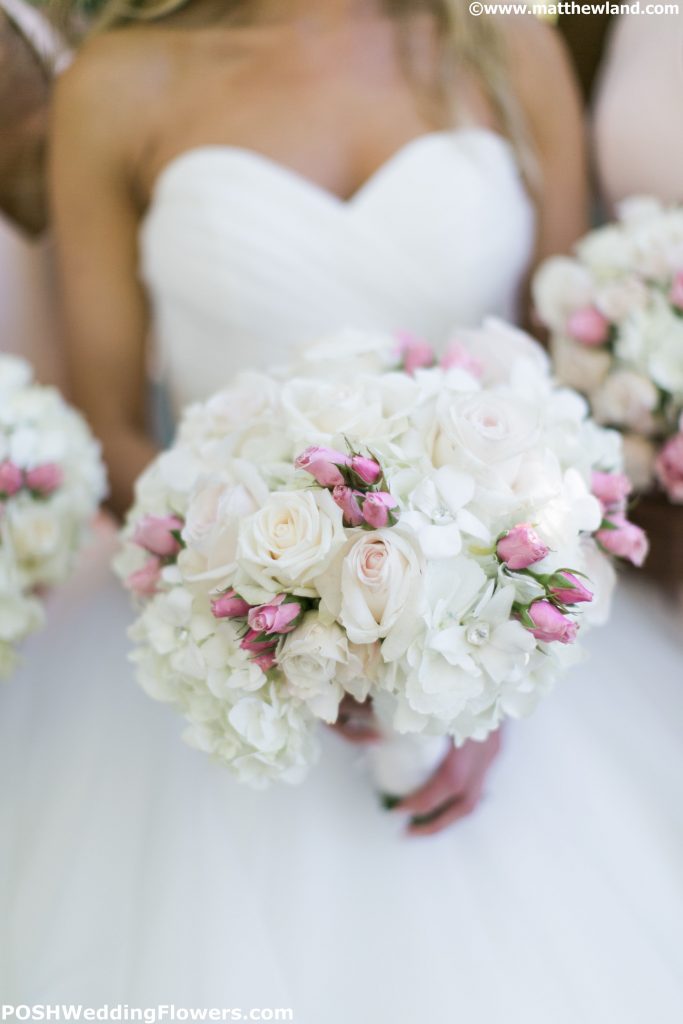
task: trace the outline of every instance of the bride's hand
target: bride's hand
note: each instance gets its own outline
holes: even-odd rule
[[[350,742],[357,744],[376,742],[381,738],[375,718],[371,700],[361,704],[351,697],[347,695],[340,704],[337,721],[330,727],[336,732]]]
[[[395,810],[411,813],[411,818],[407,832],[413,836],[427,836],[441,831],[472,812],[478,804],[481,798],[488,769],[500,750],[500,731],[491,734],[484,742],[469,741],[459,748],[452,748],[434,774],[424,786],[398,804]]]

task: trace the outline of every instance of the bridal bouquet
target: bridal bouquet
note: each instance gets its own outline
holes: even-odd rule
[[[0,355],[0,675],[8,674],[16,662],[14,646],[42,623],[41,589],[62,582],[68,575],[88,524],[105,492],[105,477],[98,446],[80,415],[68,406],[56,390],[33,384],[30,368],[22,359]]]
[[[370,697],[385,728],[426,737],[483,738],[506,717],[527,714],[578,653],[577,637],[592,623],[604,620],[614,578],[609,552],[640,563],[646,550],[646,538],[624,515],[629,483],[620,471],[620,437],[593,424],[581,396],[553,385],[543,351],[528,336],[492,320],[483,330],[461,333],[439,361],[419,339],[347,332],[306,348],[286,373],[242,373],[228,389],[186,411],[175,444],[141,476],[116,565],[141,610],[132,632],[140,682],[150,696],[173,703],[188,720],[187,741],[229,765],[240,779],[258,784],[274,778],[299,781],[315,758],[317,725],[334,722],[345,693],[361,701]]]
[[[658,484],[672,503],[683,504],[683,207],[664,207],[653,199],[633,199],[621,205],[619,221],[589,233],[577,246],[575,259],[560,257],[549,259],[539,270],[533,287],[538,316],[551,331],[553,356],[559,379],[587,395],[595,420],[623,431],[626,468],[639,490],[646,491]]]

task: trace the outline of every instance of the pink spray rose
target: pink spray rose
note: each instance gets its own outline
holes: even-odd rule
[[[277,665],[277,661],[274,648],[262,654],[257,656],[252,659],[253,663],[257,665],[265,674]]]
[[[297,602],[285,603],[286,594],[279,594],[268,604],[252,608],[248,615],[248,624],[251,630],[258,634],[280,635],[292,632],[296,627],[295,621],[301,613],[301,605]]]
[[[64,477],[62,468],[58,465],[54,463],[46,463],[27,471],[25,481],[27,486],[30,490],[38,493],[44,496],[51,494],[55,491],[62,485]]]
[[[344,484],[344,477],[339,468],[341,466],[347,466],[350,462],[350,458],[346,455],[335,450],[319,446],[309,446],[295,459],[295,467],[304,470],[313,476],[322,487],[332,487]]]
[[[156,593],[161,573],[161,561],[156,557],[151,557],[142,568],[130,574],[125,581],[125,586],[135,594],[141,597],[145,596],[150,597]]]
[[[608,473],[595,470],[592,475],[591,487],[593,495],[601,502],[604,510],[617,507],[623,507],[632,489],[631,480],[623,473]]]
[[[454,368],[461,369],[469,373],[476,378],[481,378],[483,375],[483,366],[480,360],[473,356],[464,345],[456,340],[450,342],[440,360],[440,366],[445,370]]]
[[[642,566],[647,556],[649,549],[648,537],[641,528],[627,520],[624,516],[619,514],[610,517],[611,528],[605,528],[598,531],[596,537],[599,542],[609,553],[627,560],[637,567]]]
[[[610,331],[610,322],[596,307],[587,307],[573,312],[568,319],[566,326],[566,330],[569,336],[582,344],[590,347],[602,345],[608,340]]]
[[[23,475],[20,468],[10,461],[0,462],[0,493],[7,496],[12,496],[18,492],[23,486]]]
[[[557,600],[566,605],[588,602],[593,600],[593,594],[578,577],[571,573],[566,571],[562,571],[556,575],[563,578],[567,583],[562,584],[556,582],[550,586],[550,592]]]
[[[397,501],[392,495],[386,492],[374,492],[366,495],[362,506],[363,517],[366,523],[376,529],[387,526],[390,520],[390,512],[397,507]]]
[[[424,340],[408,332],[398,332],[399,346],[398,352],[404,371],[408,374],[413,375],[417,369],[432,367],[435,362],[435,355],[431,346]]]
[[[548,643],[557,641],[566,645],[575,641],[578,629],[577,624],[562,613],[550,601],[540,600],[533,603],[528,610],[528,614],[534,625],[530,630],[533,636],[540,641]]]
[[[265,640],[259,639],[260,634],[254,630],[250,630],[243,638],[239,644],[242,649],[254,654],[260,656],[275,650],[275,643],[271,640]]]
[[[142,518],[136,525],[133,537],[133,542],[153,554],[163,558],[172,557],[180,551],[182,546],[174,534],[182,529],[183,523],[178,517],[170,515],[160,516],[149,515]]]
[[[677,504],[683,504],[683,433],[678,433],[669,439],[661,449],[655,461],[655,470],[657,478],[671,501]]]
[[[215,618],[222,619],[244,618],[248,616],[251,606],[237,594],[233,588],[212,602],[212,612]]]
[[[683,271],[679,271],[674,278],[669,296],[670,302],[679,309],[683,310]]]
[[[530,524],[523,523],[517,525],[501,537],[496,548],[498,556],[511,570],[518,570],[523,569],[545,557],[549,550]]]
[[[334,486],[332,493],[333,499],[338,506],[342,509],[345,525],[352,527],[360,526],[364,521],[358,499],[362,494],[345,485]]]
[[[381,475],[381,466],[373,459],[357,455],[352,458],[350,465],[356,475],[365,483],[369,485],[375,484]]]

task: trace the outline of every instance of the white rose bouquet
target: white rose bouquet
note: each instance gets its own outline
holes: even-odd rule
[[[116,569],[139,603],[140,615],[132,630],[140,682],[151,696],[173,703],[188,720],[187,741],[229,765],[240,779],[257,784],[276,778],[299,781],[315,758],[318,723],[334,723],[343,696],[372,701],[385,730],[424,737],[423,749],[442,750],[443,739],[483,738],[507,717],[527,714],[578,653],[578,632],[605,618],[614,575],[608,551],[641,561],[647,540],[623,515],[629,484],[620,471],[620,435],[596,427],[581,396],[553,385],[544,353],[527,335],[492,321],[483,330],[459,334],[438,365],[429,347],[417,340],[348,332],[307,348],[285,375],[243,373],[228,390],[186,410],[175,445],[155,461],[138,482],[136,500],[125,529]]]
[[[15,645],[42,623],[41,589],[63,582],[68,575],[89,523],[105,493],[105,475],[98,446],[80,415],[68,406],[56,390],[33,384],[31,369],[22,359],[0,355],[0,675],[7,675],[16,663]]]
[[[537,273],[533,288],[538,316],[551,333],[553,355],[558,379],[586,394],[596,421],[623,432],[626,468],[638,490],[647,491],[658,485],[672,503],[683,505],[683,207],[664,207],[653,199],[632,199],[621,205],[618,221],[590,233],[577,245],[575,258],[556,257],[547,261]]]

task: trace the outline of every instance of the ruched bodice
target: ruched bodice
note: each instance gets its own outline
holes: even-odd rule
[[[352,198],[345,202],[302,176],[254,152],[228,146],[204,146],[179,155],[161,173],[141,234],[141,271],[152,298],[157,342],[164,372],[176,405],[207,395],[238,369],[282,363],[292,345],[343,327],[412,330],[439,344],[456,324],[473,325],[490,312],[514,318],[520,285],[533,247],[534,214],[508,141],[488,130],[464,129],[427,134],[408,144],[378,170]]]

